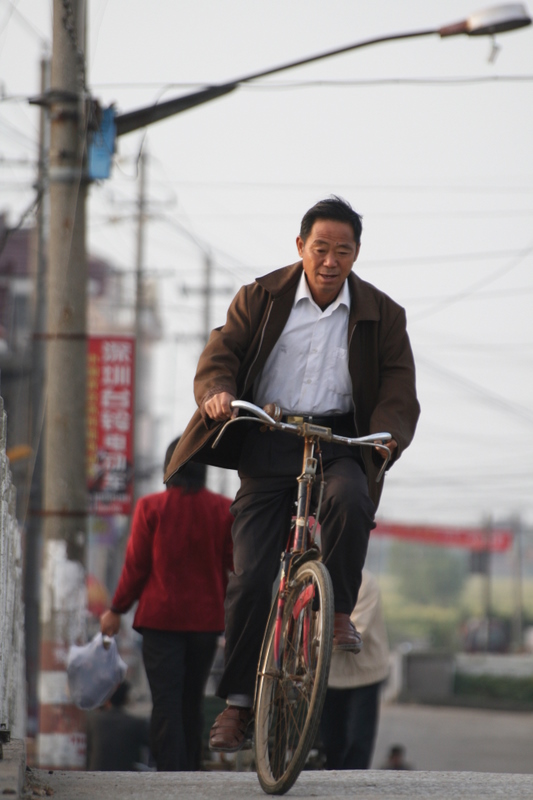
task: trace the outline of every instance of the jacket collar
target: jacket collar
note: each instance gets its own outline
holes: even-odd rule
[[[381,316],[377,298],[378,291],[369,283],[363,280],[352,271],[348,278],[352,302],[350,317],[352,321],[356,323],[363,320],[378,321]],[[294,264],[274,271],[266,275],[256,279],[256,282],[269,292],[274,299],[284,295],[291,290],[295,293],[302,271],[302,262],[300,261]]]
[[[278,269],[266,275],[256,279],[256,282],[270,293],[273,298],[277,298],[294,288],[295,293],[302,271],[302,262],[300,261],[292,265]]]

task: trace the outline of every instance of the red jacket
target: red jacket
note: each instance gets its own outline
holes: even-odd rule
[[[139,629],[144,627],[161,630],[215,632],[224,630],[224,602],[228,571],[232,569],[232,550],[231,527],[233,518],[229,510],[231,503],[229,499],[205,489],[186,495],[181,487],[170,487],[166,491],[142,497],[136,506],[124,564],[112,605],[114,611],[124,613],[138,600],[133,627]]]

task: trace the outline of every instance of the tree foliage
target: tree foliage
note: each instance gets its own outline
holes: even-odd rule
[[[405,598],[413,602],[426,604],[438,602],[448,606],[457,601],[463,588],[467,572],[467,560],[465,554],[452,550],[430,546],[423,546],[396,541],[391,544],[389,555],[389,570],[396,578],[398,590]]]

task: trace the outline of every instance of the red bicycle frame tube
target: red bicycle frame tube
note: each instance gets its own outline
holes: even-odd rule
[[[304,472],[297,478],[298,484],[297,511],[294,531],[289,552],[284,554],[281,573],[276,616],[274,639],[274,657],[278,670],[281,665],[281,636],[287,584],[290,574],[290,564],[292,556],[296,553],[301,553],[308,549],[308,520],[311,502],[311,489],[316,472],[316,460],[314,456],[315,441],[306,435],[304,447]],[[307,587],[302,593],[295,606],[293,613],[295,621],[301,611],[307,604],[312,597],[304,597],[310,588],[314,595],[314,587]],[[307,631],[310,626],[307,620]],[[296,613],[296,607],[300,608]]]

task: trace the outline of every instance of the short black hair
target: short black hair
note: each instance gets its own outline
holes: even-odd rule
[[[390,747],[389,755],[392,757],[393,756],[403,756],[405,752],[405,747],[402,745],[394,745]]]
[[[358,246],[361,240],[362,228],[362,216],[357,213],[347,201],[337,195],[333,195],[328,198],[318,202],[310,209],[306,213],[301,221],[300,234],[301,238],[305,242],[310,233],[315,222],[319,219],[334,220],[347,223],[352,227],[355,242]]]
[[[168,487],[182,487],[186,493],[194,493],[205,487],[207,472],[207,468],[205,464],[199,464],[189,461],[183,466],[181,470],[170,477],[166,483]],[[169,464],[173,453],[181,437],[179,436],[169,444],[166,452],[164,464],[164,472],[165,474]]]

